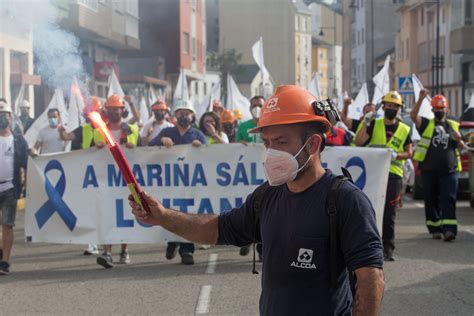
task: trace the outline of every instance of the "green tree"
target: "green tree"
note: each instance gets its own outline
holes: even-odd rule
[[[222,53],[218,53],[212,52],[208,54],[207,59],[207,66],[211,69],[218,71],[222,74],[221,81],[222,95],[226,95],[227,91],[227,74],[235,75],[236,74],[241,74],[244,70],[243,66],[239,64],[242,58],[242,53],[238,53],[235,49],[225,49]]]

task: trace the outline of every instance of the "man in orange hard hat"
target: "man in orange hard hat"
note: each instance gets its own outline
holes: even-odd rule
[[[157,200],[146,194],[145,198],[152,212],[148,214],[129,198],[129,202],[138,221],[152,225],[159,225],[189,240],[204,244],[230,244],[241,246],[257,242],[263,242],[263,258],[262,291],[260,301],[260,315],[304,315],[317,313],[323,315],[344,315],[353,313],[363,315],[375,315],[379,313],[384,288],[382,244],[377,230],[374,210],[367,196],[353,184],[338,177],[321,166],[320,154],[324,147],[325,135],[338,118],[335,106],[329,101],[319,101],[307,91],[297,86],[288,85],[278,87],[273,95],[264,104],[258,124],[251,132],[261,134],[265,145],[264,168],[268,181],[249,195],[243,205],[228,212],[211,215],[192,215],[166,208]],[[356,275],[357,283],[354,306],[348,279],[348,271]]]
[[[237,120],[235,115],[233,111],[229,110],[224,110],[221,115],[220,117],[223,131],[228,136],[229,142],[230,143],[234,143],[236,140],[236,134]]]
[[[422,179],[425,205],[426,224],[429,232],[435,240],[443,238],[447,242],[455,240],[457,233],[456,204],[458,181],[458,174],[462,169],[460,155],[458,149],[466,148],[459,132],[459,123],[447,118],[448,108],[448,100],[442,95],[436,95],[432,98],[431,103],[434,118],[428,119],[418,115],[422,102],[428,94],[428,90],[422,89],[418,100],[412,110],[410,115],[421,137],[416,148],[413,159],[418,161]]]
[[[173,127],[174,125],[167,120],[169,113],[169,109],[166,103],[162,100],[157,100],[151,107],[154,116],[150,121],[146,122],[140,135],[144,146],[147,146],[149,142],[157,136],[164,129],[168,127]]]
[[[122,121],[125,115],[125,108],[123,100],[117,95],[115,94],[110,97],[107,100],[104,107],[104,114],[107,120],[107,125],[116,142],[129,148],[134,148],[141,145],[138,126],[135,124],[128,124]],[[97,258],[97,263],[105,268],[112,268],[114,264],[112,257],[112,245],[104,245],[104,251],[102,255]],[[130,263],[130,258],[127,244],[122,244],[120,256],[118,263],[122,264],[126,264]],[[94,131],[94,140],[96,147],[101,148],[105,146],[106,142],[101,133],[96,128]]]

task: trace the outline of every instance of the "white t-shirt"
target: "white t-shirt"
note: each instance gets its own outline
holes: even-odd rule
[[[40,154],[45,154],[63,152],[65,152],[66,142],[61,139],[57,128],[52,128],[48,126],[39,131],[38,140],[41,144],[40,149]]]
[[[153,130],[149,137],[148,136],[148,141],[150,141],[160,134],[160,132],[165,128],[174,126],[173,124],[165,120],[166,121],[162,124],[158,124],[155,119],[153,116],[144,126],[140,134],[142,138],[146,137],[151,127]]]
[[[122,129],[110,129],[110,131],[116,143],[120,144],[121,137],[122,131]]]
[[[14,175],[14,140],[13,135],[10,135],[6,137],[0,135],[0,166],[1,164],[0,173],[0,192],[3,192],[14,187],[12,182]]]

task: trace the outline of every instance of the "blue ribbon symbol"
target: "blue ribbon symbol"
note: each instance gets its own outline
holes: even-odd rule
[[[361,158],[356,156],[357,157],[352,157],[347,163],[345,167],[345,168],[349,169],[351,167],[358,167],[362,169],[360,176],[356,179],[354,183],[358,188],[362,190],[365,186],[366,182],[366,170],[364,162]]]
[[[42,205],[35,215],[40,230],[56,211],[71,232],[75,227],[77,219],[65,202],[63,201],[62,197],[65,191],[66,181],[63,168],[61,164],[58,160],[52,160],[48,162],[44,171],[45,181],[45,190],[49,200]],[[61,174],[58,181],[54,187],[48,179],[47,173],[52,170],[58,170]]]

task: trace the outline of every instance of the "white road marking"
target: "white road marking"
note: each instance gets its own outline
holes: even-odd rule
[[[215,271],[217,263],[218,255],[219,254],[213,253],[209,255],[209,259],[207,268],[206,273],[207,274],[213,274]]]
[[[205,285],[201,287],[200,293],[197,304],[195,312],[197,314],[208,314],[209,312],[210,294],[212,289],[212,285]]]

